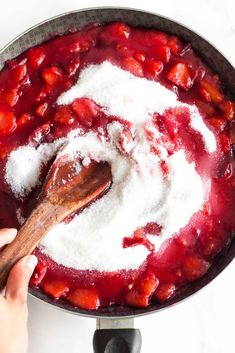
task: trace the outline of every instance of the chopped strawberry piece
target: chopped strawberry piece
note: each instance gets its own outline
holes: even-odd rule
[[[14,68],[12,72],[13,74],[13,82],[17,84],[17,83],[25,78],[27,73],[27,69],[26,64],[21,64],[23,65],[19,65]]]
[[[146,236],[144,229],[145,228],[139,228],[135,230],[133,234],[134,237],[137,238],[142,238]]]
[[[223,98],[222,92],[221,94],[219,90],[215,85],[214,85],[205,80],[200,81],[200,85],[199,92],[206,101],[214,103],[218,103],[222,102]]]
[[[32,116],[29,114],[28,113],[24,113],[24,115],[23,113],[19,119],[18,119],[17,123],[17,127],[21,127],[26,125],[26,124],[32,120]]]
[[[74,114],[69,107],[65,106],[60,106],[54,116],[54,120],[59,123],[65,125],[71,125],[74,121]]]
[[[199,90],[200,95],[203,97],[206,102],[211,102],[211,98],[210,95],[208,91],[202,87],[200,87]]]
[[[136,307],[145,308],[148,306],[149,300],[149,296],[142,294],[141,294],[135,289],[131,289],[130,292],[128,292],[125,299],[125,303],[130,306]]]
[[[48,108],[48,103],[45,102],[43,103],[37,107],[35,111],[38,116],[43,117],[45,116]]]
[[[30,280],[30,285],[34,286],[38,286],[44,277],[46,273],[47,269],[47,267],[43,264],[39,262],[36,266],[36,267],[32,276]]]
[[[167,45],[170,49],[171,53],[172,53],[177,56],[181,53],[183,49],[183,45],[181,41],[175,36],[170,36],[167,42]]]
[[[123,248],[134,247],[132,246],[142,245],[146,247],[148,251],[154,251],[154,246],[146,237],[140,238],[142,237],[137,237],[137,238],[133,236],[134,237],[124,237],[123,242]]]
[[[98,115],[98,108],[96,104],[91,100],[87,98],[79,98],[74,101],[72,105],[72,108],[75,112],[76,113],[79,120],[82,124],[88,127],[91,127],[93,123],[93,119]]]
[[[209,117],[208,121],[210,124],[211,125],[219,132],[224,130],[227,124],[227,122],[223,117],[219,116],[214,116],[210,118]]]
[[[58,299],[65,296],[69,289],[66,282],[64,282],[57,280],[59,281],[54,281],[46,283],[43,284],[43,288],[46,293],[51,296],[55,299]]]
[[[166,45],[167,43],[168,38],[167,34],[160,31],[150,30],[146,31],[144,41],[144,42],[146,46],[155,46]]]
[[[152,60],[145,60],[144,67],[147,72],[154,76],[158,76],[161,72],[163,69],[163,63],[160,61],[155,60],[151,59]]]
[[[51,129],[51,125],[49,123],[45,123],[47,124],[44,124],[35,129],[29,137],[28,142],[34,146],[37,146],[44,141],[46,136],[50,133]]]
[[[36,47],[31,49],[28,52],[28,61],[29,65],[36,69],[41,65],[44,60],[46,56],[45,51],[42,49],[44,48]]]
[[[150,222],[144,227],[144,231],[148,234],[155,235],[159,235],[161,233],[162,227],[158,224],[154,222]]]
[[[231,148],[231,142],[229,136],[224,133],[221,133],[220,136],[220,144],[221,148],[224,153],[229,152]]]
[[[127,39],[129,37],[130,33],[130,27],[125,24],[121,22],[117,22],[110,24],[107,28],[107,30],[110,34],[114,36],[114,38],[121,39]]]
[[[193,83],[190,76],[188,65],[184,63],[178,63],[168,72],[167,76],[168,80],[175,84],[176,85],[186,90],[189,90],[192,86]]]
[[[188,281],[193,281],[203,276],[207,271],[210,265],[209,262],[206,261],[201,258],[200,258],[195,255],[190,255],[192,256],[187,256],[183,264],[183,265],[182,269],[185,276]]]
[[[136,52],[135,54],[135,58],[140,62],[144,62],[145,60],[145,55],[141,52]]]
[[[80,65],[80,57],[78,56],[74,57],[76,58],[71,59],[66,69],[66,70],[70,77],[71,76],[75,75],[75,74],[77,71]]]
[[[234,120],[235,118],[235,104],[231,101],[227,100],[229,101],[224,101],[221,106],[223,111],[224,111],[225,117],[228,120]]]
[[[159,58],[161,60],[165,63],[168,63],[170,60],[171,52],[169,47],[164,45],[162,46],[156,46],[154,49],[155,53]]]
[[[149,271],[148,273],[144,273],[144,274],[138,281],[138,282],[135,287],[139,293],[144,295],[151,296],[156,289],[159,283],[159,281],[153,273]]]
[[[99,38],[103,44],[104,43],[105,45],[109,45],[115,42],[122,41],[128,39],[128,38],[130,34],[130,27],[125,24],[120,22],[116,22],[108,25],[105,30],[104,30],[99,34]]]
[[[73,304],[73,305],[86,310],[96,310],[100,306],[100,302],[99,297],[97,291],[93,288],[79,288],[69,294],[67,298],[69,302]]]
[[[7,91],[6,91],[3,96],[4,100],[7,104],[10,108],[11,107],[15,106],[18,101],[19,97],[19,94],[17,89],[11,89]]]
[[[143,77],[143,69],[141,63],[134,58],[132,57],[125,57],[123,61],[123,67],[124,69],[129,71],[130,72],[134,75],[136,76]]]
[[[170,283],[160,283],[157,288],[154,294],[154,296],[160,303],[165,302],[171,298],[174,294],[176,289],[174,284]]]
[[[131,247],[139,245],[143,245],[144,246],[150,251],[154,251],[154,246],[146,237],[146,233],[144,229],[145,228],[139,228],[134,231],[133,236],[129,237],[124,237],[123,242],[123,246],[124,248]]]
[[[16,119],[13,113],[7,110],[0,108],[0,134],[8,134],[12,132],[16,127]]]
[[[57,67],[56,66],[52,66],[52,67],[45,68],[42,72],[42,76],[44,80],[49,86],[53,86],[57,84],[61,80],[62,76],[63,75],[61,70]]]
[[[145,273],[139,278],[137,282],[126,295],[125,301],[127,305],[139,307],[147,307],[148,305],[150,296],[153,294],[157,287],[159,283],[158,279],[156,277],[153,273],[149,271],[149,272]]]

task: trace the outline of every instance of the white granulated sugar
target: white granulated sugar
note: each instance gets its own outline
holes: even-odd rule
[[[11,153],[6,165],[6,179],[7,183],[11,185],[12,190],[15,194],[22,195],[27,191],[30,191],[37,184],[40,171],[41,162],[38,156],[38,152],[33,147],[29,146],[22,146],[16,150]]]
[[[118,146],[113,143],[102,141],[93,134],[87,134],[74,140],[74,146],[73,153],[79,150],[81,157],[90,156],[97,161],[104,160],[110,162],[113,178],[113,184],[111,190],[101,199],[97,201],[75,218],[68,224],[59,224],[50,231],[41,243],[42,250],[56,261],[66,266],[81,270],[92,269],[109,271],[138,268],[149,253],[143,245],[124,249],[122,245],[123,237],[132,235],[135,229],[144,225],[149,222],[158,221],[163,227],[162,237],[150,237],[158,249],[163,242],[182,227],[187,224],[191,216],[199,209],[203,202],[203,193],[202,182],[195,170],[194,165],[187,162],[183,150],[171,157],[169,165],[172,173],[170,179],[166,181],[163,178],[158,157],[140,152],[142,156],[141,161],[142,168],[141,173],[136,165],[136,158],[127,157],[119,153]],[[111,141],[117,141],[118,122],[113,124],[108,130],[114,132],[115,137]],[[141,141],[135,141],[138,147]],[[67,148],[63,153],[69,153]],[[194,183],[194,189],[190,186]]]
[[[169,156],[164,145],[158,146],[161,150],[160,157],[151,153],[144,126],[158,139],[162,135],[152,123],[151,116],[154,112],[162,114],[166,108],[181,106],[188,107],[191,119],[190,126],[201,134],[206,148],[210,154],[217,148],[214,135],[204,123],[196,107],[180,103],[175,94],[156,82],[134,76],[108,62],[97,65],[91,65],[83,70],[76,85],[59,97],[58,104],[69,104],[77,97],[87,97],[97,102],[108,115],[115,115],[131,122],[130,136],[120,139],[124,126],[118,122],[113,122],[108,125],[108,138],[91,132],[85,133],[80,130],[74,130],[65,138],[50,144],[43,144],[36,149],[30,146],[20,147],[10,154],[6,167],[6,180],[16,195],[23,196],[39,183],[41,167],[53,156],[70,155],[70,158],[80,157],[84,166],[88,166],[91,160],[106,161],[111,165],[113,183],[107,194],[88,207],[68,224],[60,223],[50,230],[40,245],[43,252],[59,263],[75,269],[109,271],[138,268],[150,252],[142,245],[123,249],[123,238],[132,235],[137,228],[144,226],[149,222],[158,222],[162,227],[161,236],[147,236],[153,242],[156,250],[169,238],[187,225],[194,213],[200,209],[204,201],[205,193],[204,182],[196,172],[194,163],[188,163],[183,149]],[[163,177],[160,165],[164,159],[170,169],[167,178]]]
[[[194,213],[199,210],[203,202],[205,190],[204,191],[204,186],[200,177],[196,172],[194,163],[189,164],[186,159],[184,152],[182,150],[177,152],[168,158],[169,174],[167,185],[167,192],[162,205],[158,212],[157,219],[159,224],[161,224],[163,228],[161,237],[154,236],[150,237],[151,241],[155,244],[155,247],[159,247],[162,243],[162,239],[171,237],[175,233],[176,233],[187,224]]]
[[[55,143],[47,144],[47,143],[40,145],[37,149],[29,145],[23,146],[20,147],[11,153],[6,164],[6,169],[5,178],[7,182],[11,187],[16,196],[21,197],[26,195],[38,184],[41,170],[42,166],[48,162],[56,153],[63,142],[62,139]]]
[[[126,71],[121,69],[107,61],[97,65],[90,65],[82,71],[76,84],[66,92],[62,93],[56,102],[60,105],[64,105],[71,104],[76,98],[85,97],[92,99],[103,107],[104,112],[110,115],[115,115],[136,124],[145,122],[153,112],[163,113],[166,108],[170,107],[183,106],[189,108],[191,119],[191,127],[202,135],[207,151],[212,154],[216,149],[216,141],[212,132],[205,124],[196,106],[192,106],[187,104],[181,104],[178,100],[176,94],[157,82],[137,77]]]
[[[189,106],[190,113],[191,119],[190,126],[201,134],[205,145],[205,147],[209,153],[212,153],[216,151],[216,140],[214,135],[212,131],[207,127],[202,118],[196,106],[192,105],[194,106]]]
[[[70,89],[58,98],[57,103],[65,105],[72,103],[75,98],[84,97],[90,98],[102,106],[105,112],[136,123],[143,122],[148,119],[149,115],[155,112],[163,112],[165,108],[176,104],[176,95],[171,91],[167,89],[159,83],[142,78],[137,77],[126,71],[121,69],[107,61],[99,65],[90,65],[82,71],[76,84]]]

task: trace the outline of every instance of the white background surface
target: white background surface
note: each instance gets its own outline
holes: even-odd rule
[[[234,328],[235,307],[234,303],[235,293],[235,267],[233,262],[211,285],[190,299],[172,308],[153,315],[136,319],[136,326],[142,330],[143,344],[142,353],[160,352],[165,353],[235,353]],[[104,5],[114,5],[136,7],[156,12],[179,21],[189,26],[205,37],[221,50],[224,55],[235,65],[235,0],[165,0],[161,1],[153,0],[100,1],[92,0],[8,0],[0,3],[0,48],[14,37],[34,24],[52,16],[68,11],[84,7]],[[96,322],[92,319],[88,319],[75,316],[58,311],[29,297],[29,335],[30,339],[29,348],[29,353],[76,353],[80,352],[87,353],[92,352],[91,341]]]

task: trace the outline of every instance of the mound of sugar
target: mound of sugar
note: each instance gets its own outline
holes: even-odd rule
[[[12,191],[18,196],[24,196],[32,190],[38,183],[42,165],[47,163],[56,153],[62,144],[62,140],[57,140],[57,142],[53,144],[42,144],[36,149],[30,145],[22,146],[17,149],[11,153],[6,164],[6,170],[5,177],[7,182],[11,187]]]
[[[144,121],[149,118],[149,114],[156,112],[163,112],[167,107],[176,105],[176,96],[172,91],[168,90],[163,86],[160,83],[137,77],[126,71],[121,69],[107,61],[97,65],[90,65],[82,71],[76,84],[66,92],[61,95],[56,102],[59,104],[69,104],[73,102],[75,98],[86,97],[91,99],[102,106],[108,115],[114,115],[135,123]]]
[[[58,98],[57,103],[63,105],[71,104],[77,98],[86,97],[91,99],[102,106],[105,113],[109,115],[114,115],[131,122],[135,124],[140,123],[144,123],[154,112],[163,113],[166,108],[182,105],[189,108],[191,119],[191,127],[197,131],[202,135],[206,148],[209,153],[216,151],[216,141],[214,135],[204,123],[196,106],[194,105],[181,104],[177,99],[176,94],[165,87],[158,82],[148,80],[144,78],[140,78],[133,75],[127,71],[123,70],[107,61],[97,65],[90,65],[82,71],[76,84]]]

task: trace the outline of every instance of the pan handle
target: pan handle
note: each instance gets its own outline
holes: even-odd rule
[[[140,353],[142,340],[140,330],[133,328],[133,320],[131,319],[116,320],[110,319],[97,319],[97,329],[94,334],[93,343],[94,353]]]

